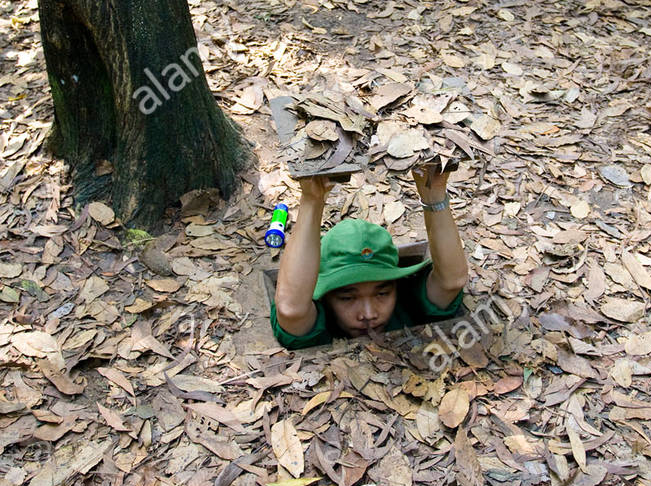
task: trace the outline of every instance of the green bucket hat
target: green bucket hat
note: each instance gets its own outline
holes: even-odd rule
[[[337,224],[324,235],[321,240],[321,256],[319,273],[317,283],[313,295],[313,300],[318,300],[331,290],[352,284],[372,281],[395,280],[412,274],[429,264],[429,260],[407,267],[398,267],[398,251],[388,231],[380,226],[361,219],[346,219]]]

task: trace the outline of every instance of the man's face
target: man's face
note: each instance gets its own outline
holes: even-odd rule
[[[375,281],[358,283],[339,288],[329,292],[324,297],[324,302],[335,314],[339,327],[353,338],[367,333],[369,328],[379,331],[387,324],[395,308],[397,296],[396,281]]]

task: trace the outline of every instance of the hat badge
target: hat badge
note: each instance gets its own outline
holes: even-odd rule
[[[367,247],[365,247],[361,252],[361,256],[363,260],[368,260],[372,258],[374,254],[373,250]]]

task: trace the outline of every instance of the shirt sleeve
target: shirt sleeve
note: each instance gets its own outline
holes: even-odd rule
[[[296,336],[284,330],[280,325],[277,318],[275,302],[272,302],[270,316],[271,324],[274,336],[281,345],[291,350],[298,349],[325,344],[332,342],[332,337],[328,331],[326,325],[326,316],[325,310],[320,302],[315,301],[317,311],[317,315],[315,323],[311,331],[303,336]]]
[[[441,308],[430,301],[427,292],[427,279],[430,271],[427,271],[418,276],[418,281],[414,283],[419,287],[415,289],[418,296],[419,296],[418,301],[419,310],[424,317],[435,318],[438,320],[448,319],[454,317],[458,312],[462,304],[463,296],[463,291],[462,289],[452,302],[445,308]]]

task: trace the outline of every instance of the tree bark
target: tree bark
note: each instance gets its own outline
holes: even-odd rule
[[[186,0],[38,0],[42,38],[55,112],[55,120],[50,145],[55,155],[64,158],[71,166],[76,203],[83,204],[94,199],[111,199],[116,213],[127,224],[151,228],[159,221],[166,207],[178,201],[181,195],[193,189],[218,187],[223,197],[228,198],[235,187],[236,173],[250,153],[239,131],[219,108],[208,87],[196,45],[196,40]],[[105,160],[113,165],[113,173],[99,176],[97,170]]]

